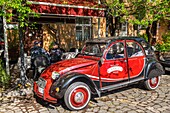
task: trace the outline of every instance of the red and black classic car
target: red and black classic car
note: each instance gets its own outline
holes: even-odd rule
[[[50,103],[57,103],[60,98],[64,100],[66,106],[71,110],[79,110],[85,108],[88,104],[91,98],[91,95],[96,94],[100,97],[102,93],[108,91],[120,88],[135,83],[142,83],[145,88],[149,90],[155,90],[158,86],[160,82],[160,77],[164,72],[163,68],[156,58],[154,52],[151,47],[143,38],[135,37],[112,37],[108,38],[99,38],[88,40],[82,50],[75,58],[61,61],[55,63],[46,68],[41,74],[38,80],[34,82],[34,92],[36,97]]]

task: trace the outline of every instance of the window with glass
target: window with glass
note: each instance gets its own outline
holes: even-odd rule
[[[121,42],[117,42],[119,43],[114,44],[110,47],[108,52],[106,56],[106,59],[111,59],[124,58],[125,57],[124,54],[124,44]]]
[[[86,16],[86,18],[82,17],[78,17],[77,19],[76,17],[76,40],[79,41],[84,41],[88,39],[91,39],[91,18],[87,18]]]
[[[144,54],[141,47],[135,42],[128,42],[126,43],[127,45],[127,51],[128,57],[132,57],[143,56]]]
[[[90,43],[86,44],[86,45],[83,49],[81,53],[81,54],[88,55],[92,55],[100,57],[102,56],[104,51],[106,47],[106,44],[104,43]]]

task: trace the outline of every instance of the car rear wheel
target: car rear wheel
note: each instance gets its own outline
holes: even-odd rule
[[[80,110],[86,107],[88,104],[91,98],[91,91],[88,85],[82,82],[76,82],[72,84],[71,84],[66,91],[64,95],[64,101],[67,107],[71,110]]]
[[[159,86],[160,82],[160,76],[156,76],[156,77],[151,78],[145,81],[144,84],[144,85],[147,90],[154,90]]]

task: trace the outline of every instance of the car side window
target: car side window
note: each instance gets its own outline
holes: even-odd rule
[[[124,58],[124,44],[121,42],[117,42],[119,43],[114,44],[110,47],[106,56],[106,59],[111,59]]]
[[[128,42],[126,43],[127,47],[127,53],[128,57],[134,57],[139,56],[143,56],[144,54],[141,47],[135,42]]]
[[[85,50],[83,51],[86,53],[90,55],[94,55],[99,53],[99,49],[97,44],[92,44],[94,45],[90,44],[92,45],[87,45]]]

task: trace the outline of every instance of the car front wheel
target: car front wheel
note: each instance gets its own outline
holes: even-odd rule
[[[64,101],[67,107],[71,110],[80,110],[86,107],[88,104],[91,98],[91,91],[88,85],[82,82],[76,82],[72,84],[71,84],[66,91],[64,95]]]
[[[156,77],[151,78],[145,81],[144,84],[144,85],[147,90],[154,90],[159,86],[160,82],[160,76],[156,76]]]

